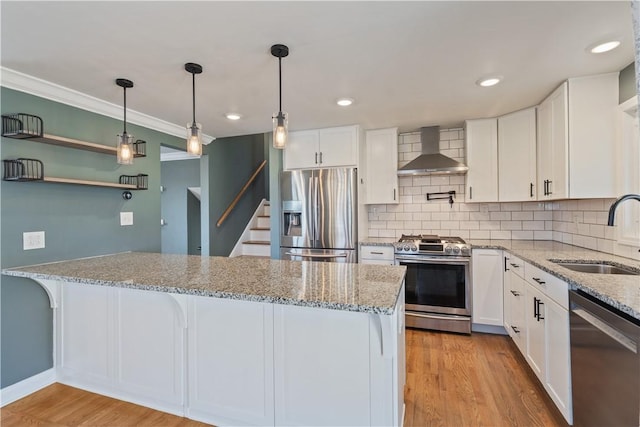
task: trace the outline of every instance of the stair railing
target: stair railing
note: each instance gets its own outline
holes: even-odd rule
[[[227,218],[231,212],[236,206],[239,201],[252,183],[254,182],[258,175],[264,168],[266,166],[267,160],[264,160],[258,167],[251,176],[230,204],[223,213],[218,221],[215,226],[220,227]]]

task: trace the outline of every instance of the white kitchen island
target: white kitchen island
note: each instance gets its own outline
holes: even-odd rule
[[[402,425],[405,372],[404,335],[404,267],[371,265],[283,261],[243,257],[231,258],[138,253],[127,253],[2,270],[2,274],[31,278],[47,289],[54,312],[54,366],[58,382],[217,425]]]

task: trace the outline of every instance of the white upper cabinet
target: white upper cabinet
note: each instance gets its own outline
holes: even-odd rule
[[[518,201],[536,200],[535,184],[536,180],[536,107],[505,115],[498,118],[498,141],[499,201],[509,202]]]
[[[543,200],[615,197],[615,152],[614,148],[615,128],[615,111],[618,101],[618,72],[599,75],[569,79],[540,104],[538,112],[538,199]]]
[[[366,131],[365,136],[366,168],[366,204],[397,204],[399,200],[397,168],[398,158],[398,128],[383,129]]]
[[[497,153],[498,149],[497,118],[485,119],[469,120],[465,122],[466,148],[466,161],[469,168],[466,177],[466,183],[465,202],[494,202],[498,200],[498,158]]]
[[[286,147],[283,154],[284,160],[284,170],[316,168],[341,167],[357,167],[358,151],[358,141],[359,127],[354,125],[339,127],[304,131],[290,132]]]

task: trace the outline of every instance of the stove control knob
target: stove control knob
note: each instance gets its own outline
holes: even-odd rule
[[[470,249],[469,246],[462,246],[461,250],[462,254],[467,255],[471,254],[470,253]]]
[[[417,251],[417,249],[418,249],[416,245],[412,245],[411,248],[412,251]]]
[[[445,253],[447,254],[451,254],[453,250],[454,249],[450,246],[446,246],[445,249]]]
[[[460,247],[456,246],[453,249],[453,253],[456,254],[460,254]]]
[[[409,245],[404,245],[404,251],[409,251],[410,248]]]

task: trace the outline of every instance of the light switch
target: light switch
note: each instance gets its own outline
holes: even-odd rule
[[[35,232],[23,232],[23,250],[28,250],[45,248],[45,231],[39,231]]]
[[[120,225],[122,226],[133,225],[133,212],[120,212]]]

